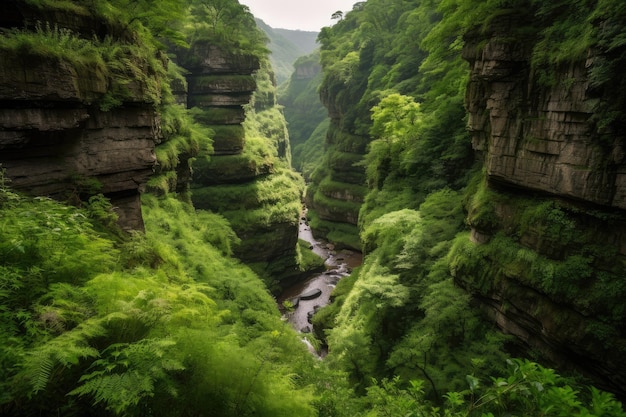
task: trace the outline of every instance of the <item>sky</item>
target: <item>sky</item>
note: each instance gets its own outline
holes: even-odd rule
[[[332,26],[336,21],[331,19],[331,15],[337,11],[341,11],[345,13],[351,10],[353,5],[360,0],[239,0],[239,3],[248,6],[254,16],[261,19],[272,28],[279,28],[309,31],[314,31],[318,32],[323,26]]]

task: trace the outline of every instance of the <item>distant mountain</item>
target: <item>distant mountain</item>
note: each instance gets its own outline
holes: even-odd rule
[[[268,47],[271,51],[270,59],[279,85],[285,81],[288,80],[294,70],[293,64],[297,58],[311,53],[317,46],[316,40],[319,32],[272,28],[260,19],[256,18],[256,22],[258,27],[265,32],[270,40]]]

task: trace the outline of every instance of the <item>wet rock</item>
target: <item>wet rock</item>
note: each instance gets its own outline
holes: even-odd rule
[[[300,295],[300,299],[305,300],[309,300],[314,299],[320,296],[322,292],[320,289],[317,288],[312,290],[304,292]]]

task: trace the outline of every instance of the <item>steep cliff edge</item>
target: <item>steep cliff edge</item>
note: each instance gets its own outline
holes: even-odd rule
[[[116,75],[95,63],[80,61],[79,50],[71,50],[72,45],[86,46],[78,35],[91,39],[99,28],[100,35],[117,36],[132,36],[126,32],[111,33],[106,26],[89,14],[81,14],[67,10],[41,10],[22,4],[4,1],[0,10],[3,28],[22,28],[33,36],[48,37],[67,50],[56,55],[27,44],[12,46],[4,44],[0,51],[0,161],[13,188],[34,195],[45,195],[64,200],[76,200],[100,192],[109,197],[119,216],[119,224],[125,229],[143,229],[140,207],[139,194],[152,173],[156,161],[154,150],[160,136],[158,119],[154,100],[147,82],[159,82],[157,72],[164,72],[163,61],[159,70],[141,56],[130,56],[139,45],[129,46],[114,59],[130,59],[143,75],[133,74],[129,69],[121,69]],[[151,74],[153,81],[147,81],[144,74]],[[70,27],[74,32],[63,32]]]
[[[298,225],[303,184],[301,178],[291,170],[289,141],[284,117],[276,104],[275,81],[268,63],[254,54],[223,50],[220,46],[206,42],[195,42],[189,50],[179,52],[178,61],[187,70],[188,94],[187,105],[191,110],[197,122],[212,130],[212,143],[204,146],[193,163],[193,174],[191,180],[192,201],[195,207],[202,210],[210,210],[224,215],[229,221],[240,240],[234,249],[235,255],[253,267],[272,288],[282,279],[299,274],[297,247]]]
[[[626,368],[622,360],[626,347],[624,299],[626,292],[623,282],[626,255],[626,238],[624,132],[621,128],[622,115],[607,117],[606,109],[621,109],[621,80],[614,77],[598,83],[596,76],[600,65],[618,65],[624,47],[608,51],[601,42],[591,43],[584,56],[552,63],[548,70],[537,64],[538,49],[546,38],[545,26],[559,24],[558,19],[565,19],[566,13],[549,22],[504,13],[492,21],[487,30],[468,32],[463,53],[471,68],[471,77],[466,96],[473,146],[484,161],[484,177],[474,187],[468,206],[471,235],[462,237],[451,256],[453,273],[459,283],[477,297],[498,325],[559,366],[576,369],[593,378],[601,387],[624,395],[626,391]],[[613,23],[607,20],[595,22],[596,39],[602,39],[603,31]],[[520,37],[521,28],[532,24],[540,26]]]
[[[187,32],[168,27],[179,36],[188,36],[189,49],[179,37],[166,40],[178,53],[177,60],[184,71],[165,56],[164,47],[150,29],[161,35],[157,13],[171,14],[145,3],[119,16],[102,4],[64,2],[52,5],[12,0],[1,5],[2,24],[7,36],[0,38],[0,164],[13,189],[81,205],[97,193],[109,198],[119,218],[119,225],[126,230],[143,230],[140,195],[145,190],[160,197],[171,193],[188,202],[192,194],[197,208],[218,212],[228,218],[241,240],[235,251],[239,258],[258,265],[257,271],[267,276],[298,274],[297,228],[301,205],[302,181],[290,168],[290,151],[284,117],[276,106],[275,87],[261,33],[254,25],[253,17],[235,1],[228,3],[233,18],[207,29],[202,23],[203,15],[174,7],[181,20],[190,12]],[[190,160],[197,155],[193,173]]]
[[[602,133],[598,127],[597,109],[606,104],[607,97],[602,97],[591,85],[589,70],[603,57],[590,55],[587,59],[555,67],[551,85],[543,85],[531,71],[531,48],[521,42],[505,41],[506,22],[502,22],[502,27],[493,26],[494,32],[482,47],[477,46],[479,40],[470,38],[463,54],[472,67],[472,80],[468,88],[469,129],[473,134],[474,150],[484,153],[485,167],[490,181],[610,207],[626,208],[626,162],[624,150],[625,138],[624,133],[616,130]]]

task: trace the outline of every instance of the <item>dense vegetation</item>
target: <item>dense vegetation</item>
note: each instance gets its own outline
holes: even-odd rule
[[[515,340],[503,338],[473,307],[477,304],[458,284],[480,297],[504,281],[513,294],[513,280],[569,305],[595,319],[582,325],[597,345],[618,350],[620,332],[623,264],[613,245],[594,243],[599,230],[608,230],[613,214],[594,212],[550,200],[497,192],[487,186],[479,164],[475,164],[466,128],[464,102],[469,71],[461,55],[466,37],[480,38],[478,49],[495,33],[506,32],[500,41],[530,48],[530,67],[539,88],[553,85],[557,69],[585,59],[590,48],[608,51],[615,61],[598,58],[590,68],[591,80],[603,72],[603,83],[609,83],[611,68],[623,59],[624,45],[619,39],[607,44],[605,37],[625,15],[625,8],[615,2],[550,3],[527,1],[498,2],[466,1],[371,1],[356,3],[353,10],[332,28],[324,28],[320,35],[323,79],[318,90],[331,118],[325,141],[325,154],[310,177],[308,192],[313,229],[332,238],[342,228],[357,233],[366,256],[363,266],[335,290],[335,303],[314,316],[318,336],[328,341],[330,353],[326,361],[347,371],[357,390],[368,391],[369,380],[399,377],[399,381],[424,380],[427,395],[437,397],[466,383],[462,369],[491,374],[503,372],[501,355],[526,349]],[[618,91],[608,93],[611,99],[596,107],[600,137],[620,137],[618,123],[604,111],[621,103]],[[478,230],[498,234],[482,246],[471,242],[465,221]],[[567,323],[567,312],[549,311],[558,323]],[[489,26],[513,16],[516,23],[509,27]],[[355,210],[358,214],[358,229],[352,228]],[[367,192],[359,192],[356,187],[367,184]],[[344,235],[340,243],[352,241]]]
[[[113,93],[93,99],[103,110],[123,103],[130,74],[145,81],[148,102],[160,111],[164,140],[156,150],[160,167],[143,198],[145,233],[124,234],[115,227],[115,212],[104,196],[98,194],[74,207],[42,197],[28,197],[12,192],[9,180],[0,175],[0,415],[135,416],[506,416],[625,416],[614,397],[528,360],[506,358],[514,343],[485,321],[467,293],[454,284],[451,267],[474,261],[468,268],[480,268],[481,257],[465,247],[467,211],[470,223],[495,226],[492,191],[485,189],[480,167],[474,167],[464,123],[463,96],[467,70],[460,57],[460,35],[474,22],[487,22],[490,15],[509,11],[498,2],[462,1],[371,0],[361,3],[338,24],[321,32],[322,93],[332,116],[319,127],[305,126],[314,141],[320,141],[322,128],[329,124],[325,155],[318,167],[314,146],[303,146],[298,166],[309,167],[314,199],[352,222],[346,225],[317,218],[317,225],[346,244],[364,248],[365,264],[337,285],[334,303],[313,317],[318,334],[332,349],[324,361],[316,360],[280,316],[267,286],[252,269],[231,256],[244,246],[234,230],[292,215],[294,197],[301,193],[302,181],[290,169],[281,114],[273,105],[269,71],[257,72],[259,91],[247,110],[245,152],[211,161],[211,131],[203,127],[202,115],[177,104],[169,86],[175,81],[184,83],[183,70],[164,59],[165,44],[185,45],[194,36],[267,60],[261,35],[249,25],[253,17],[234,0],[79,1],[28,0],[39,7],[92,15],[129,37],[94,39],[56,28],[8,31],[0,46],[20,53],[49,55],[110,78]],[[210,211],[193,208],[181,165],[194,155],[217,172],[250,163],[272,167],[277,176],[263,176],[252,186],[225,184],[211,190]],[[543,201],[532,205],[518,204],[522,225],[566,246],[578,246],[583,239],[564,209]],[[540,269],[563,268],[556,277],[575,271],[585,280],[592,256],[609,255],[582,251],[563,263],[552,264],[500,236],[492,243],[516,248],[501,259],[530,281],[518,263],[520,258]],[[545,291],[577,299],[563,283],[544,281]],[[590,17],[609,10],[618,21],[625,9],[607,0]],[[609,307],[617,308],[619,294],[608,274],[605,282],[617,297]],[[594,297],[608,290],[597,285],[590,293]],[[621,320],[623,311],[614,310],[612,320]],[[122,55],[126,70],[116,67]],[[339,202],[339,193],[354,198]],[[618,117],[606,125],[615,129]],[[520,0],[505,6],[523,6]]]
[[[318,91],[323,75],[319,61],[319,49],[312,53],[298,58],[293,64],[295,69],[287,83],[283,84],[279,91],[279,102],[284,108],[285,118],[289,124],[289,137],[292,150],[292,165],[303,175],[305,179],[309,179],[316,166],[318,166],[323,154],[324,140],[328,125],[327,111],[322,105],[318,98]]]

